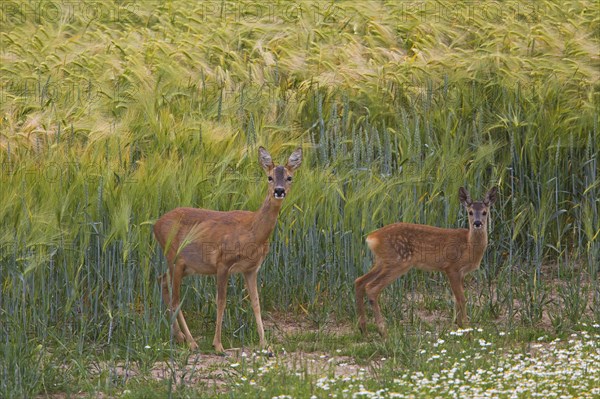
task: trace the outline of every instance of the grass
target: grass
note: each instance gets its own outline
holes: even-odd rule
[[[400,220],[446,227],[465,227],[466,217],[457,200],[458,187],[466,185],[475,197],[497,184],[501,196],[492,213],[490,242],[480,270],[468,278],[469,314],[485,340],[508,350],[467,364],[486,371],[505,361],[516,367],[514,355],[537,356],[558,373],[570,333],[579,334],[572,345],[584,365],[595,353],[580,324],[591,326],[600,321],[598,177],[599,23],[597,4],[591,1],[474,3],[470,2],[203,2],[195,6],[176,0],[164,1],[59,4],[46,2],[2,2],[0,32],[0,348],[5,360],[0,369],[0,397],[82,395],[198,396],[198,387],[148,377],[156,362],[187,365],[188,351],[171,343],[156,278],[167,268],[150,230],[158,216],[179,205],[225,210],[259,208],[266,185],[255,154],[262,144],[281,162],[300,143],[306,157],[283,208],[259,279],[263,314],[291,314],[307,321],[317,330],[354,323],[353,280],[367,270],[371,261],[363,237],[378,227]],[[435,367],[414,353],[435,354],[437,338],[447,339],[453,303],[444,276],[413,271],[385,290],[382,305],[393,330],[390,340],[376,344],[351,332],[341,336],[277,337],[277,317],[267,330],[270,341],[297,351],[326,353],[333,358],[337,349],[365,367],[364,392],[423,393],[410,377],[422,373],[429,381],[467,355],[472,342],[449,350],[448,362]],[[359,381],[322,382],[281,368],[262,373],[256,387],[233,378],[209,395],[255,395],[259,385],[267,395],[326,396],[332,392],[358,392]],[[224,347],[254,347],[258,339],[241,278],[231,278],[223,332]],[[194,335],[211,336],[215,317],[214,279],[196,278],[185,282],[183,309]],[[526,344],[543,335],[562,338],[547,355]],[[469,393],[477,397],[477,389],[504,389],[483,376]],[[369,353],[395,360],[375,366]],[[563,393],[584,396],[592,391],[583,386]],[[131,376],[115,371],[117,364],[140,373]],[[200,339],[201,350],[208,357],[210,339]],[[516,340],[517,331],[535,332]],[[507,332],[502,338],[492,336],[495,330]],[[530,388],[522,397],[535,397]],[[594,339],[596,330],[584,329]]]
[[[233,383],[239,395],[273,397],[349,397],[382,398],[433,397],[559,397],[593,397],[598,394],[597,365],[597,331],[580,331],[565,338],[540,336],[533,343],[520,341],[521,330],[511,332],[467,329],[446,332],[439,335],[425,334],[419,343],[413,343],[410,359],[406,359],[400,350],[370,346],[372,353],[366,366],[348,365],[349,357],[345,353],[356,356],[358,351],[345,349],[332,351],[329,344],[326,348],[335,354],[317,356],[295,370],[284,363],[289,361],[286,356],[265,361],[256,356],[251,361],[229,364],[235,369],[240,368]],[[318,362],[320,372],[309,374],[304,371],[311,369],[310,364]],[[404,337],[390,337],[404,343]],[[336,345],[346,345],[338,341]]]
[[[598,393],[598,352],[599,324],[587,325],[583,323],[570,333],[556,334],[528,328],[518,328],[510,331],[494,328],[445,329],[440,331],[421,330],[419,335],[407,334],[401,329],[393,329],[388,341],[371,340],[360,342],[355,333],[348,331],[320,330],[305,326],[273,341],[275,356],[267,356],[265,351],[244,350],[230,353],[229,357],[204,354],[197,356],[181,352],[178,357],[164,362],[160,361],[164,347],[145,347],[149,362],[103,362],[90,371],[93,378],[89,388],[91,393],[107,379],[130,379],[125,390],[109,391],[124,397],[163,397],[170,394],[174,397],[330,397],[400,398],[420,396],[499,397],[596,397]]]

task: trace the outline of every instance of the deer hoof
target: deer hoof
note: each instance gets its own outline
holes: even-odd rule
[[[214,349],[217,353],[221,354],[225,354],[225,351],[221,343],[213,343]]]
[[[261,346],[266,349],[264,349],[263,353],[265,353],[266,357],[271,358],[275,357],[274,351],[272,350],[271,346],[269,346],[265,348],[265,346]]]
[[[365,336],[367,335],[367,331],[366,322],[364,322],[360,321],[358,326],[359,330],[363,336]]]

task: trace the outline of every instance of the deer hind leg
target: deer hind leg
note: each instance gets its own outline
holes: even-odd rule
[[[178,342],[187,341],[192,350],[197,350],[198,346],[191,334],[181,310],[180,295],[180,291],[182,280],[184,276],[185,267],[185,263],[182,259],[178,259],[170,270],[169,273],[171,277],[171,291],[169,293],[168,278],[163,278],[163,299],[167,294],[167,299],[170,299],[169,307],[172,323],[172,330],[174,335]],[[167,281],[166,290],[165,289],[165,281]]]
[[[364,303],[364,298],[366,290],[366,285],[374,279],[378,274],[380,270],[379,269],[376,262],[375,262],[370,271],[355,280],[355,288],[356,302],[357,312],[359,320],[359,329],[363,335],[366,334],[366,315]]]
[[[462,328],[468,323],[466,312],[466,300],[464,292],[464,277],[461,273],[457,272],[456,273],[452,272],[453,273],[447,273],[451,288],[455,298],[455,304],[456,322],[459,327]]]
[[[215,331],[215,335],[213,340],[213,344],[215,351],[223,353],[224,349],[221,340],[221,332],[224,312],[226,303],[227,287],[229,274],[227,268],[223,267],[222,268],[218,268],[216,280],[217,288],[217,295],[216,299],[217,303],[217,317]]]
[[[185,336],[181,331],[176,317],[173,311],[172,302],[172,292],[169,277],[171,273],[167,272],[158,278],[161,288],[163,300],[168,309],[169,313],[169,320],[171,324],[171,331],[173,335],[177,342],[181,343],[185,341]]]
[[[379,297],[382,290],[410,269],[410,266],[406,264],[399,264],[390,269],[388,268],[381,267],[376,275],[367,283],[365,288],[367,297],[372,306],[375,320],[379,334],[383,337],[387,337],[387,332],[384,319],[382,315],[379,303]]]

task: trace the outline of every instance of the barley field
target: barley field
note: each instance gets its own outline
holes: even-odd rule
[[[238,1],[91,1],[1,0],[0,13],[0,398],[242,398],[600,398],[600,126],[600,9],[596,1],[320,1],[316,0]],[[153,223],[170,208],[189,206],[220,210],[257,210],[266,196],[267,180],[258,163],[258,146],[265,146],[279,164],[299,145],[305,152],[271,238],[270,250],[259,273],[259,291],[269,348],[259,349],[256,325],[242,277],[230,277],[223,329],[224,357],[211,346],[216,314],[214,276],[184,279],[182,309],[200,348],[196,353],[173,340],[157,277],[166,271],[166,261],[152,234]],[[372,266],[365,236],[379,227],[399,221],[458,228],[467,226],[467,214],[459,205],[458,190],[463,185],[478,199],[493,185],[500,189],[490,217],[488,248],[479,269],[466,278],[470,326],[459,330],[453,322],[453,297],[444,275],[413,270],[386,289],[380,298],[390,335],[382,340],[371,322],[366,337],[358,333],[353,281]]]

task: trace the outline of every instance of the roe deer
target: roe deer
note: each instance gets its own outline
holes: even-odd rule
[[[159,277],[163,298],[170,311],[172,323],[172,332],[178,342],[187,341],[193,351],[198,347],[189,330],[180,308],[180,288],[183,277],[195,274],[208,275],[216,274],[217,296],[217,316],[213,346],[217,352],[224,352],[221,340],[221,329],[226,300],[228,278],[231,273],[242,273],[256,321],[261,348],[265,346],[264,333],[257,288],[257,273],[269,249],[268,239],[274,229],[283,200],[290,189],[293,173],[302,163],[302,148],[296,149],[289,158],[286,166],[274,166],[271,156],[264,148],[259,147],[259,163],[266,172],[268,179],[268,193],[260,209],[255,212],[238,210],[225,212],[193,208],[177,208],[163,215],[154,226],[154,233],[167,259],[168,272]]]
[[[488,242],[487,227],[489,208],[495,202],[497,195],[496,186],[489,190],[483,201],[473,202],[467,190],[462,187],[459,190],[459,199],[468,212],[469,229],[449,229],[409,223],[397,223],[385,226],[369,234],[366,239],[367,244],[374,255],[374,262],[370,271],[355,280],[356,300],[357,311],[359,318],[359,327],[362,333],[366,334],[366,319],[364,303],[365,292],[372,306],[377,327],[381,336],[386,336],[386,329],[378,301],[379,296],[382,290],[413,267],[429,271],[440,271],[445,273],[450,283],[455,299],[456,322],[460,328],[467,322],[464,289],[464,278],[467,273],[478,269]]]

